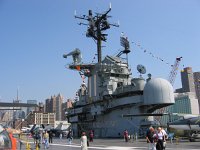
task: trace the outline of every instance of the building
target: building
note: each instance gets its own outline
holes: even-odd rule
[[[56,120],[60,120],[61,122],[62,118],[62,110],[63,112],[62,107],[63,99],[64,99],[62,95],[61,94],[58,94],[57,98],[56,96],[56,112],[55,110],[56,114]]]
[[[175,93],[175,104],[171,106],[169,106],[173,108],[173,112],[177,113],[192,114],[199,114],[198,99],[196,98],[196,94],[193,92],[188,92],[184,93]]]
[[[52,95],[50,99],[46,99],[45,102],[45,112],[51,113],[55,113],[56,115],[56,120],[62,120],[62,107],[63,99],[64,99],[62,95],[60,94],[59,93],[56,97],[55,94],[53,97]]]
[[[191,67],[188,67],[184,68],[181,72],[182,89],[182,92],[194,92],[195,94],[195,87],[194,83],[193,72]]]
[[[182,88],[178,89],[176,89],[175,94],[175,104],[166,108],[165,111],[165,112],[170,114],[174,113],[187,114],[199,114],[200,110],[200,72],[193,73],[192,68],[190,67],[185,67],[181,72],[181,76]],[[170,119],[170,121],[174,121],[178,119],[180,117],[176,116],[172,116],[169,120],[169,116],[163,116],[160,121],[162,125],[163,124],[166,124]]]
[[[28,125],[32,125],[34,124],[39,125],[43,124],[44,126],[49,125],[53,126],[54,128],[55,120],[55,115],[56,117],[55,113],[47,113],[37,112],[33,112],[32,114],[27,117],[27,119]]]
[[[181,78],[182,84],[182,88],[178,89],[176,89],[176,93],[192,92],[195,93],[196,96],[198,100],[199,104],[199,110],[200,108],[200,72],[194,72],[194,74],[191,67],[187,67],[185,68],[181,71]]]
[[[199,109],[200,107],[200,72],[195,72],[193,73],[194,77],[195,88],[197,99],[198,97],[199,105]]]
[[[175,104],[170,106],[166,107],[166,113],[169,113],[169,115],[172,115],[170,119],[169,116],[165,116],[161,117],[161,121],[160,119],[161,124],[166,124],[170,121],[174,121],[180,118],[178,116],[174,116],[173,113],[184,114],[199,114],[199,105],[198,100],[194,92],[186,92],[184,93],[176,93],[174,94],[175,98]]]
[[[62,120],[66,120],[67,119],[66,115],[67,117],[68,109],[71,108],[72,108],[72,100],[71,99],[67,99],[67,101],[66,102],[62,104]]]
[[[12,122],[13,113],[10,111],[6,111],[2,113],[0,119],[1,123],[3,122],[7,122],[5,123],[9,124],[9,122]]]
[[[38,106],[39,104],[39,110],[37,111],[44,113],[45,112],[44,107],[44,106],[43,102],[39,102]]]
[[[56,96],[54,95],[55,96],[51,96],[50,100],[49,97],[47,100],[46,98],[45,105],[45,112],[55,112],[56,110]]]

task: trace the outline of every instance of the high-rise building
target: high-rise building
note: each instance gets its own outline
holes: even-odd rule
[[[62,120],[62,110],[63,96],[60,94],[57,95],[59,96],[51,96],[51,97],[50,99],[46,99],[45,104],[45,112],[52,113],[56,113],[56,120]]]
[[[71,99],[67,99],[67,101],[66,102],[62,104],[62,120],[66,120],[68,118],[66,117],[70,107],[71,109],[72,107],[72,100]]]
[[[56,120],[62,120],[62,110],[63,96],[61,94],[57,94],[59,95],[56,97]]]
[[[51,112],[51,108],[50,104],[51,98],[50,100],[49,98],[45,100],[45,112]]]
[[[45,109],[46,107],[45,111],[48,112],[54,112],[55,114],[56,110],[56,96],[54,95],[55,96],[51,96],[50,100],[49,97],[47,100],[46,98],[45,107],[46,105]]]
[[[174,94],[175,98],[175,104],[173,105],[169,105],[171,106],[166,107],[166,113],[173,114],[173,113],[184,114],[199,114],[199,109],[198,98],[197,100],[196,96],[194,92],[186,92],[184,93],[176,93]],[[161,122],[162,124],[166,124],[170,121],[174,121],[180,118],[177,116],[173,116],[172,114],[171,119],[172,120],[169,120],[169,116],[165,116],[161,117]]]
[[[182,88],[178,89],[176,89],[175,98],[175,104],[167,107],[166,110],[167,113],[172,113],[191,114],[199,114],[200,110],[200,72],[194,74],[191,67],[185,67],[181,72],[181,76]],[[162,124],[164,124],[168,122],[169,120],[169,116],[165,116],[161,117],[161,119]],[[172,116],[171,118],[172,120],[170,121],[174,121],[178,119],[180,117],[176,116]]]
[[[44,113],[45,111],[44,110],[44,106],[43,102],[39,102],[38,107],[39,105],[39,107],[38,111]]]
[[[195,92],[195,88],[193,74],[192,69],[191,67],[187,67],[183,69],[181,73],[182,88],[182,92]]]
[[[193,73],[194,77],[194,81],[196,94],[197,97],[199,102],[199,109],[200,107],[200,72],[195,72]]]

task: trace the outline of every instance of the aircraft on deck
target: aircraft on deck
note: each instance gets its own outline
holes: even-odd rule
[[[186,115],[178,114],[178,116],[182,116],[181,119],[178,120],[173,122],[168,123],[168,126],[171,128],[185,130],[187,130],[200,131],[200,115],[184,114]]]
[[[190,131],[189,138],[190,141],[195,141],[195,139],[200,139],[200,115],[184,114],[185,115],[179,114],[177,114],[177,115],[182,117],[178,120],[173,122],[168,123],[168,127],[171,128],[179,130],[185,130]]]

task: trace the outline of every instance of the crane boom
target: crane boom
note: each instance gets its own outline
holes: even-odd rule
[[[182,58],[183,57],[177,57],[174,64],[169,76],[169,80],[168,78],[169,81],[172,85],[173,87],[173,83],[174,84],[178,69],[180,62]]]
[[[173,87],[175,80],[177,74],[181,59],[183,58],[181,57],[177,57],[173,66],[172,67],[172,71],[171,69],[170,74],[168,80],[171,84]],[[164,107],[158,110],[156,111],[161,114],[162,114],[166,111],[166,107]],[[156,119],[157,120],[160,122],[161,118],[161,116],[157,116]]]

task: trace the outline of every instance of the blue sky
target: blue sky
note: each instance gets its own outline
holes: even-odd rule
[[[144,52],[134,44],[130,44],[132,52],[129,56],[130,66],[133,72],[134,77],[138,76],[136,69],[137,64],[142,64],[146,66],[147,72],[152,74],[155,77],[159,77],[168,78],[171,68],[166,62],[173,64],[176,57],[182,56],[183,60],[180,65],[180,69],[184,66],[191,66],[194,71],[200,71],[200,13],[200,1],[196,0],[135,0],[89,0],[58,0],[60,1],[52,0],[0,0],[0,67],[1,71],[0,80],[0,97],[1,101],[11,101],[16,98],[17,88],[19,89],[19,98],[24,101],[31,99],[35,99],[39,101],[43,101],[52,95],[60,93],[66,98],[73,98],[81,83],[81,79],[78,72],[65,69],[65,65],[71,62],[71,59],[63,60],[62,55],[71,51],[75,48],[79,48],[82,52],[84,62],[91,62],[96,52],[96,46],[91,38],[85,38],[86,26],[78,26],[79,20],[74,18],[74,9],[79,14],[87,14],[89,9],[98,12],[103,12],[109,7],[109,3],[112,2],[112,8],[110,22],[115,22],[120,21],[120,28],[114,27],[106,33],[109,34],[107,43],[102,44],[106,46],[103,50],[103,56],[116,54],[120,49],[119,37],[122,31],[128,36],[130,42],[137,42],[148,51],[163,59],[164,63]],[[176,88],[181,87],[179,71],[174,86]]]

